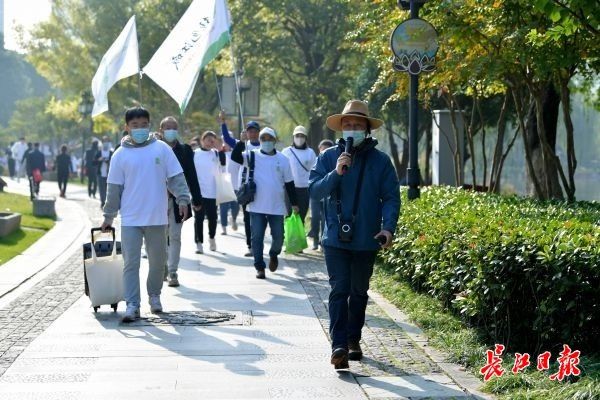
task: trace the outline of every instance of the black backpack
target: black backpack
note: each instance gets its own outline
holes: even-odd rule
[[[238,203],[243,206],[247,206],[249,203],[253,202],[256,192],[256,185],[254,181],[255,154],[252,150],[250,153],[249,166],[244,168],[242,176],[242,183],[238,191],[237,196]],[[248,178],[246,182],[246,176],[249,169]]]

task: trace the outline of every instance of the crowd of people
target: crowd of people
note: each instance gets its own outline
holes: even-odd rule
[[[183,223],[194,216],[196,254],[217,250],[216,233],[220,214],[221,234],[226,235],[229,225],[236,232],[238,213],[242,210],[247,250],[244,255],[252,257],[257,279],[265,279],[267,266],[271,273],[277,271],[284,242],[284,219],[294,213],[304,222],[310,210],[311,222],[308,236],[313,238],[312,249],[323,251],[331,288],[329,307],[332,347],[331,362],[336,369],[348,368],[348,359],[360,360],[362,356],[360,342],[368,297],[367,293],[377,251],[391,245],[400,209],[399,185],[397,175],[388,155],[376,149],[377,141],[370,133],[382,125],[382,121],[370,116],[367,104],[354,99],[347,103],[342,113],[330,116],[326,123],[331,130],[343,133],[337,141],[324,140],[318,145],[318,155],[307,145],[309,132],[301,125],[292,131],[292,142],[280,152],[275,148],[281,136],[271,127],[262,127],[255,121],[248,122],[238,141],[228,128],[224,112],[220,114],[221,135],[209,130],[186,143],[181,136],[177,119],[169,115],[162,119],[157,132],[150,132],[150,112],[142,107],[129,108],[125,114],[126,129],[119,145],[114,150],[108,138],[92,143],[83,160],[88,181],[88,195],[94,198],[98,190],[104,214],[103,231],[111,228],[118,213],[121,218],[121,242],[124,265],[124,296],[127,306],[122,322],[131,322],[140,317],[140,264],[142,256],[148,257],[149,271],[146,283],[151,313],[163,312],[160,295],[165,280],[171,288],[180,285],[179,268]],[[25,161],[25,168],[32,185],[32,198],[37,192],[35,170],[44,171],[44,159],[35,143],[29,150],[23,138],[12,149],[16,159]],[[61,195],[65,195],[68,178],[73,171],[67,147],[63,146],[55,162]],[[264,257],[264,242],[267,225],[272,238],[266,261]],[[230,182],[234,198],[223,198],[222,182]]]

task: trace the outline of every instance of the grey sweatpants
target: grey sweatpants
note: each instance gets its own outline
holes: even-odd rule
[[[149,271],[147,279],[147,291],[149,295],[160,295],[163,283],[164,270],[167,260],[167,251],[166,232],[167,226],[162,225],[160,226],[123,226],[121,234],[122,253],[124,261],[124,297],[127,304],[138,307],[140,306],[140,277],[139,275],[142,241],[145,241],[149,264]]]
[[[181,235],[183,223],[177,223],[175,220],[174,208],[172,199],[169,199],[168,214],[169,221],[168,230],[168,262],[167,264],[169,273],[176,273],[177,271],[180,260],[181,244]]]

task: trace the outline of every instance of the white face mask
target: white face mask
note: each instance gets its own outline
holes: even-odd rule
[[[344,140],[346,140],[350,137],[354,138],[353,139],[353,146],[359,146],[364,140],[366,136],[366,132],[364,131],[343,131],[343,136]]]
[[[294,144],[298,147],[303,147],[306,142],[306,138],[302,137],[294,137],[293,142],[294,140]]]

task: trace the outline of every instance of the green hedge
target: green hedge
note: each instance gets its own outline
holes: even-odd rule
[[[414,288],[442,300],[447,307],[463,317],[465,321],[480,328],[488,341],[507,345],[509,352],[549,350],[554,352],[565,343],[583,351],[599,351],[600,340],[600,204],[584,202],[573,204],[553,202],[542,203],[523,198],[498,196],[457,189],[456,188],[425,188],[419,200],[408,202],[405,196],[393,248],[381,254],[384,268],[391,268]]]

